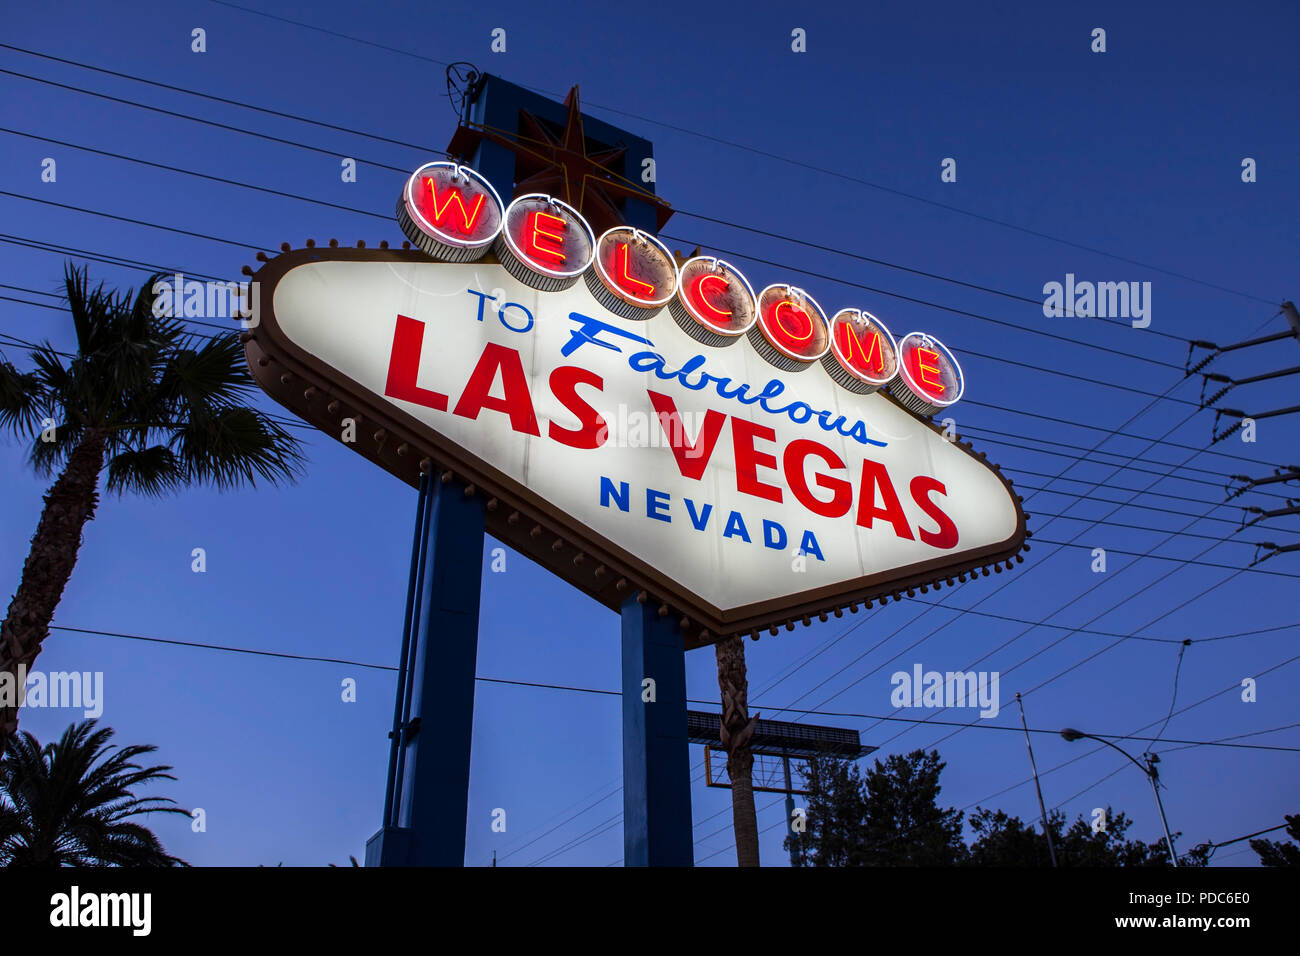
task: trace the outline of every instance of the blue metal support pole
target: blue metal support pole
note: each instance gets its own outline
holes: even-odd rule
[[[422,509],[418,521],[420,541],[414,580],[413,602],[408,598],[408,628],[412,638],[405,645],[396,703],[400,717],[398,721],[398,748],[392,773],[395,795],[385,818],[385,827],[398,827],[405,765],[412,726],[411,716],[416,656],[420,645],[422,610],[429,564],[431,533],[431,517],[434,499],[433,475],[422,475],[425,486]]]
[[[693,866],[693,850],[684,647],[682,631],[672,616],[660,616],[657,607],[631,597],[622,605],[622,683],[624,798],[624,866]]]
[[[393,724],[390,734],[390,751],[383,817],[384,827],[391,825],[395,816],[395,800],[399,753],[406,719],[404,709],[407,681],[410,672],[409,659],[413,629],[413,611],[417,591],[421,586],[419,571],[425,549],[426,507],[431,476],[425,472],[420,478],[417,502],[417,510],[411,559],[395,702]]]
[[[394,817],[367,842],[366,865],[397,866],[463,866],[464,858],[485,521],[484,502],[480,496],[467,495],[461,482],[433,479],[426,507],[422,583],[417,599],[418,627],[411,652],[412,668],[404,695],[409,701],[398,760]]]

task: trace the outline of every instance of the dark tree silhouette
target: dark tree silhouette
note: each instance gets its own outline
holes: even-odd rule
[[[113,731],[90,720],[69,726],[58,742],[41,746],[31,734],[23,731],[6,739],[0,759],[0,865],[46,867],[71,866],[185,866],[185,862],[166,853],[156,836],[134,818],[153,813],[190,814],[168,798],[136,796],[136,789],[159,780],[174,780],[169,766],[142,766],[134,760],[157,749],[151,745],[109,746]]]
[[[1049,816],[1057,865],[1063,867],[1168,866],[1169,854],[1163,839],[1149,843],[1125,838],[1132,822],[1124,813],[1107,806],[1104,810],[1105,827],[1096,829],[1082,814],[1066,830],[1064,814],[1053,810]],[[976,838],[970,848],[969,864],[979,866],[1051,866],[1047,843],[1040,825],[1029,824],[1000,810],[977,808],[969,821]],[[1199,846],[1179,853],[1179,864],[1183,866],[1204,866],[1208,861],[1207,848]],[[1175,842],[1182,835],[1174,833]]]
[[[806,787],[809,791],[806,831],[796,837],[804,865],[821,866],[854,865],[881,866],[948,866],[963,863],[967,852],[962,837],[962,813],[938,806],[939,776],[944,766],[937,752],[914,751],[905,756],[892,755],[882,762],[879,758],[865,775],[831,756],[809,760]]]
[[[1251,839],[1250,846],[1257,854],[1262,865],[1270,867],[1291,867],[1300,866],[1300,824],[1300,814],[1283,816],[1287,826],[1285,832],[1294,842],[1282,842],[1263,839]]]
[[[58,475],[48,491],[18,586],[0,627],[0,672],[15,676],[21,664],[30,669],[49,633],[49,626],[77,561],[85,525],[96,515],[99,475],[107,469],[107,491],[159,496],[201,483],[222,489],[292,479],[302,466],[298,442],[270,418],[245,404],[255,385],[244,362],[243,349],[234,331],[204,339],[187,333],[178,319],[154,314],[156,274],[135,295],[90,287],[86,271],[68,265],[65,278],[66,297],[77,344],[70,361],[46,343],[30,352],[31,371],[19,371],[0,351],[0,431],[11,431],[28,443],[31,464],[40,477]],[[17,730],[17,705],[0,706],[0,740]]]
[[[968,818],[975,839],[968,847],[963,839],[963,813],[939,806],[939,777],[945,765],[936,751],[915,751],[905,756],[894,754],[863,775],[855,765],[829,755],[810,759],[806,772],[806,830],[792,841],[803,857],[800,865],[819,866],[1051,866],[1051,858],[1042,828],[999,810],[979,808]],[[1125,838],[1132,821],[1122,812],[1105,807],[1105,826],[1096,828],[1081,815],[1066,829],[1064,814],[1054,810],[1049,816],[1057,862],[1061,867],[1169,866],[1169,854],[1163,839],[1149,843]],[[1180,853],[1179,865],[1206,866],[1209,854],[1205,845]]]

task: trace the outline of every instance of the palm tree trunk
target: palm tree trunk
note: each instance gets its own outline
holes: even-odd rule
[[[65,587],[75,566],[85,524],[93,518],[98,500],[98,478],[103,466],[105,447],[104,434],[89,428],[70,455],[64,468],[45,497],[45,502],[19,584],[0,629],[0,674],[9,674],[17,698],[23,689],[17,684],[20,664],[30,668],[40,650]],[[17,699],[9,706],[0,706],[0,744],[17,729]]]
[[[738,867],[759,866],[758,832],[752,785],[753,754],[749,745],[758,715],[748,716],[747,679],[743,637],[733,637],[718,642],[715,647],[722,706],[720,736],[727,753],[727,767],[731,785],[733,821]]]

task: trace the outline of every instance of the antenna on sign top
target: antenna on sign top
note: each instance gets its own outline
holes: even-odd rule
[[[457,61],[447,66],[445,73],[446,77],[447,97],[459,120],[463,123],[467,117],[467,108],[482,75],[473,64],[466,61]]]

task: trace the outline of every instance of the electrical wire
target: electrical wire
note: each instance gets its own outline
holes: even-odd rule
[[[1057,424],[1069,425],[1103,433],[1103,437],[1114,436],[1134,439],[1139,441],[1164,443],[1172,447],[1193,450],[1194,446],[1125,432],[1121,429],[1109,429],[1103,426],[1070,420],[1035,412],[989,404],[967,399],[963,402],[974,407],[984,408],[1000,412],[1035,418]],[[94,210],[88,210],[20,194],[0,191],[0,195],[34,202],[43,203],[77,211],[85,211],[98,216],[183,234],[202,239],[209,239],[242,249],[267,249],[267,247],[220,238],[119,216]],[[1196,449],[1203,453],[1266,467],[1281,468],[1282,465],[1211,449]],[[0,241],[16,241],[1,236]],[[1131,460],[1144,460],[1134,456]],[[1086,453],[1078,459],[1085,460]],[[1122,453],[1108,453],[1116,456]],[[189,273],[196,276],[200,273]],[[164,269],[157,271],[171,271]]]
[[[0,126],[0,132],[31,138],[197,178],[248,189],[391,222],[393,217],[390,213],[380,213],[208,174],[197,171],[45,137]],[[1057,376],[1093,385],[1161,399],[1200,408],[1200,403],[1156,393],[1117,381],[1096,378],[982,352],[962,345],[959,350],[967,354],[1002,364],[1007,364],[1037,373]],[[829,281],[886,295],[898,295],[888,291],[855,283],[795,267],[793,271]],[[956,310],[912,297],[898,296],[907,300],[969,317],[986,318],[963,310]],[[773,266],[781,264],[720,249],[734,258],[747,258]],[[1093,344],[1052,336],[1057,339],[1091,348],[1102,348]],[[1133,354],[1105,349],[1131,359]],[[1164,363],[1180,371],[1182,366]],[[1033,331],[1012,325],[1022,331]]]
[[[0,48],[102,74],[136,82],[159,88],[285,119],[427,153],[437,153],[442,152],[431,146],[412,143],[319,120],[209,93],[145,78],[139,75],[93,66],[89,64],[7,44],[0,42]]]
[[[38,303],[25,303],[28,304],[40,304]],[[1227,566],[1217,565],[1216,566],[1225,567]],[[1085,519],[1077,519],[1080,520],[1087,520]],[[30,198],[28,197],[21,197],[24,198]]]
[[[843,173],[722,138],[587,100],[587,106],[630,118],[808,170],[833,176],[840,179],[977,220],[1148,269],[1205,287],[1271,305],[1276,304],[1265,299],[1136,260],[977,213]],[[246,7],[224,0],[208,0],[216,4],[369,46],[389,52],[445,67],[450,65],[442,60],[298,21]],[[562,93],[525,85],[524,88],[555,98],[562,97]]]
[[[398,667],[348,659],[296,654],[259,649],[149,636],[117,631],[52,624],[49,629],[87,635],[134,640],[152,643],[223,652],[244,654],[296,661],[342,665],[396,673]],[[535,681],[518,680],[475,675],[478,682],[608,696],[621,697],[622,691]],[[894,721],[912,724],[927,723],[967,728],[966,723],[937,721],[894,715],[878,715],[837,711],[808,711],[816,716]],[[1268,750],[1300,753],[1300,747],[1220,744],[1214,741],[1192,741],[1166,738],[1165,743],[1199,746],[1215,745],[1246,749]],[[1024,727],[1009,725],[979,724],[974,726],[982,729],[1023,733]],[[1095,734],[1115,740],[1131,740],[1154,741],[1160,738],[1146,738],[1129,735]],[[774,712],[794,712],[797,708],[764,705],[763,710]],[[1040,728],[1029,728],[1030,733],[1055,735],[1057,730]],[[687,703],[710,705],[712,701],[687,697]]]

